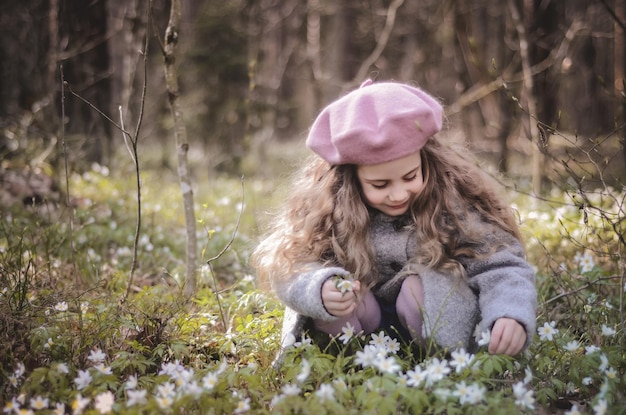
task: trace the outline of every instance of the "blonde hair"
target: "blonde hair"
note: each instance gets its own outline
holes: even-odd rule
[[[316,156],[308,161],[295,178],[286,202],[252,256],[252,262],[261,281],[265,283],[285,279],[312,263],[321,263],[326,266],[341,266],[370,288],[377,282],[373,248],[370,239],[370,211],[363,201],[355,165],[331,165]],[[473,210],[486,222],[499,226],[519,240],[519,232],[513,215],[495,191],[497,185],[479,168],[451,148],[443,145],[433,138],[421,149],[425,187],[412,203],[407,225],[415,228],[419,248],[414,257],[417,262],[461,276],[465,275],[458,258],[466,256],[473,257],[486,254],[480,232],[468,216]]]

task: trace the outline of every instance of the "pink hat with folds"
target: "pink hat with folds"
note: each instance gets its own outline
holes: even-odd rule
[[[420,89],[403,84],[390,82],[373,83],[369,79],[358,88],[325,107],[312,125],[306,143],[308,147],[332,165],[347,164],[378,164],[404,157],[421,149],[430,137],[442,129],[442,106],[432,97]]]

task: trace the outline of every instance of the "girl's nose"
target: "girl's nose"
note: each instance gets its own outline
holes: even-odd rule
[[[389,195],[389,197],[390,201],[395,202],[404,201],[406,197],[407,193],[406,189],[403,188],[405,187],[399,186],[394,186],[391,191]]]

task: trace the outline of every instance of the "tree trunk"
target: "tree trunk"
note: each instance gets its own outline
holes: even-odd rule
[[[186,129],[183,118],[180,104],[179,89],[176,62],[176,49],[180,32],[181,12],[181,0],[171,0],[170,15],[164,41],[164,66],[166,86],[174,124],[174,131],[178,160],[178,172],[183,198],[187,239],[186,254],[187,269],[184,290],[185,295],[189,298],[196,292],[197,248],[196,225],[194,207],[194,199],[188,164],[187,154],[189,147]]]

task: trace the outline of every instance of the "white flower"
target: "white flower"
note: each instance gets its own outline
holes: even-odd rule
[[[106,414],[111,412],[115,400],[113,395],[111,391],[106,391],[96,396],[94,406],[94,408],[100,412],[100,414]]]
[[[65,413],[65,405],[66,404],[58,402],[60,403],[56,403],[53,412],[54,415],[64,415]]]
[[[373,345],[368,345],[364,347],[363,351],[357,351],[356,353],[355,364],[360,365],[365,368],[367,367],[374,366],[379,352]]]
[[[538,333],[542,341],[548,340],[551,341],[553,340],[553,336],[559,331],[555,328],[556,323],[553,321],[549,323],[547,321],[542,327],[538,328]]]
[[[310,370],[311,368],[309,363],[308,360],[304,359],[302,361],[302,367],[301,371],[296,378],[297,381],[301,383],[305,382],[308,378],[310,374]]]
[[[95,349],[90,352],[90,353],[87,359],[93,363],[96,364],[103,363],[106,358],[107,357],[105,353],[104,353],[99,349]]]
[[[40,410],[48,408],[49,402],[49,400],[40,396],[36,396],[35,398],[31,398],[30,401],[30,407],[35,410]]]
[[[486,388],[477,384],[474,384],[468,387],[468,393],[465,399],[466,403],[471,405],[475,405],[479,403],[485,399]]]
[[[409,386],[418,387],[424,381],[425,381],[428,375],[428,371],[424,370],[417,364],[414,369],[407,372],[407,385]]]
[[[291,384],[287,384],[282,387],[282,391],[284,395],[289,396],[294,396],[298,395],[302,391],[301,390],[297,385]]]
[[[388,337],[387,340],[386,345],[386,349],[388,353],[393,354],[397,354],[397,353],[400,349],[400,344],[398,340],[397,339]]]
[[[82,314],[86,314],[89,308],[89,303],[87,302],[81,302],[80,307],[81,312]]]
[[[67,302],[63,301],[56,304],[54,307],[55,310],[60,312],[64,312],[68,310],[68,306]]]
[[[371,337],[371,340],[369,344],[379,349],[380,350],[384,350],[386,351],[387,342],[388,337],[385,335],[383,331],[380,331],[378,335],[374,333]]]
[[[395,358],[391,356],[389,357],[385,357],[379,356],[375,363],[375,366],[380,372],[385,373],[393,374],[398,372],[401,368],[397,363]]]
[[[173,398],[169,396],[167,396],[157,395],[155,399],[158,405],[161,409],[166,409],[170,407],[173,403]]]
[[[438,358],[434,358],[430,363],[426,369],[428,373],[427,378],[427,385],[431,385],[438,381],[442,379],[450,372],[450,368],[447,365],[448,361],[444,359],[440,361]]]
[[[5,413],[13,413],[11,412],[19,413],[20,405],[20,404],[14,396],[11,401],[7,401],[3,409],[4,414]]]
[[[351,279],[346,279],[342,277],[341,277],[337,279],[336,278],[335,284],[336,288],[343,294],[347,293],[348,292],[352,292],[354,289],[353,284],[354,286],[354,281]]]
[[[608,407],[607,401],[604,399],[599,399],[597,403],[592,408],[594,412],[594,415],[605,415],[606,411],[607,411]]]
[[[580,267],[582,273],[588,272],[592,270],[595,265],[594,262],[592,255],[588,252],[585,252],[584,255],[576,254],[575,258],[574,258]]]
[[[197,381],[193,380],[194,381],[187,382],[184,386],[184,393],[191,395],[194,399],[198,399],[201,395],[203,393],[203,389],[198,385]]]
[[[523,381],[524,384],[527,384],[531,382],[533,378],[532,372],[530,367],[527,367],[525,370],[525,377]]]
[[[136,375],[130,375],[125,383],[125,389],[136,389],[138,385],[138,380]]]
[[[25,371],[25,365],[21,362],[16,365],[16,369],[14,371],[14,375],[18,378],[19,378],[24,375]]]
[[[83,398],[81,394],[78,394],[74,400],[71,405],[73,415],[77,415],[82,414],[83,410],[86,408],[90,401],[90,399],[88,398]]]
[[[469,366],[475,356],[466,352],[462,347],[461,349],[453,351],[451,354],[452,359],[449,364],[456,369],[456,373],[460,373],[463,369]]]
[[[600,348],[594,345],[590,345],[585,347],[586,353],[584,354],[588,355],[592,354],[596,352],[600,351]]]
[[[341,340],[343,344],[347,344],[352,338],[355,334],[355,329],[350,322],[346,322],[346,326],[342,327],[342,331],[343,333],[339,338],[339,340]]]
[[[147,401],[146,397],[147,393],[147,390],[143,389],[145,390],[128,390],[127,393],[127,399],[126,406],[129,407],[136,405],[141,405],[146,403]]]
[[[603,337],[604,336],[612,336],[616,334],[616,330],[613,328],[609,327],[604,324],[603,324],[601,328]]]
[[[202,382],[203,388],[209,391],[213,390],[216,385],[218,382],[218,377],[217,373],[210,373],[203,377]]]
[[[334,388],[329,384],[325,383],[319,386],[321,387],[315,392],[316,396],[321,400],[319,401],[329,400],[333,400],[334,398]]]
[[[490,331],[487,330],[482,332],[481,335],[480,339],[479,339],[477,344],[480,346],[485,346],[489,344],[490,342]]]
[[[565,412],[564,415],[582,415],[582,414],[577,406],[578,405],[573,405],[571,409],[570,410]]]
[[[456,385],[456,389],[451,393],[455,396],[459,397],[459,401],[461,405],[465,405],[463,404],[469,403],[469,399],[470,391],[468,385],[466,385],[465,381],[461,381]]]
[[[612,380],[617,378],[617,373],[616,369],[612,367],[605,371],[605,373],[607,378]]]
[[[166,397],[173,398],[175,395],[175,385],[170,382],[166,382],[166,383],[158,385],[157,388],[157,394],[162,397]]]
[[[518,382],[513,385],[513,392],[516,399],[514,404],[523,409],[527,409],[534,410],[534,405],[535,401],[532,390],[528,390],[523,382]]]
[[[607,369],[609,363],[608,358],[605,354],[601,354],[600,357],[601,363],[599,367],[599,369],[602,373],[603,372]]]
[[[79,370],[78,375],[74,380],[77,390],[81,390],[85,388],[90,384],[92,380],[92,376],[90,374],[87,370]]]
[[[592,378],[590,377],[586,377],[582,379],[582,384],[586,386],[590,385],[592,382]]]
[[[108,375],[112,374],[112,368],[101,363],[94,366],[96,370],[100,373],[104,375]]]
[[[69,374],[69,369],[66,363],[59,363],[56,365],[56,369],[59,373],[68,374]]]
[[[578,341],[574,340],[569,342],[564,346],[564,348],[565,350],[571,352],[575,352],[580,349],[580,344]]]
[[[234,411],[235,414],[238,414],[246,412],[250,410],[250,398],[246,398],[244,399],[239,401]]]

